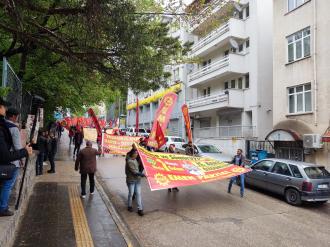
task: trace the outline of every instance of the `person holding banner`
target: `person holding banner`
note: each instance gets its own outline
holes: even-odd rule
[[[175,147],[176,149],[175,144],[170,144],[168,151],[170,153],[175,153]],[[174,188],[170,188],[169,187],[168,192],[172,192],[172,190],[173,189],[173,191],[179,192],[178,191],[180,190],[176,187],[174,187]]]
[[[233,182],[237,180],[238,179],[240,179],[240,194],[242,198],[244,195],[244,174],[240,174],[242,175],[236,176],[231,178],[229,183],[227,192],[230,193],[231,193],[231,189]],[[244,157],[242,149],[237,149],[237,153],[234,157],[232,161],[232,163],[238,166],[240,166],[244,167],[245,155]]]
[[[134,150],[128,154],[129,156],[125,166],[126,181],[128,189],[128,211],[133,212],[132,202],[133,198],[133,196],[134,192],[136,196],[136,200],[138,208],[138,213],[139,217],[144,215],[143,210],[141,194],[141,177],[146,177],[143,173],[139,171],[139,164],[137,160],[138,154],[137,150]]]

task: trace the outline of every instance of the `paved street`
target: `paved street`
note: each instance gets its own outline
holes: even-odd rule
[[[142,195],[145,213],[145,217],[140,217],[135,213],[127,212],[126,205],[127,188],[125,183],[124,158],[119,156],[111,158],[103,158],[99,160],[98,170],[103,180],[111,192],[113,202],[137,238],[143,246],[157,247],[184,246],[288,246],[314,246],[330,246],[330,203],[321,206],[307,205],[300,207],[294,207],[289,205],[279,197],[258,191],[247,189],[246,195],[242,200],[239,196],[239,187],[234,186],[231,194],[226,193],[227,181],[216,182],[190,187],[182,187],[179,192],[168,193],[167,190],[151,192],[145,179],[142,188]]]

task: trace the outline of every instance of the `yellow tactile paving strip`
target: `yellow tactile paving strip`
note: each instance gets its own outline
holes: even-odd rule
[[[68,188],[69,188],[70,200],[71,211],[73,222],[74,228],[77,247],[94,247],[93,241],[84,210],[78,190],[77,186],[75,185],[69,185]]]

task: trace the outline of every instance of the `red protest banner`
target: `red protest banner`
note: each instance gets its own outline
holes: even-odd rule
[[[158,145],[158,149],[162,147],[162,146],[166,144],[166,142],[164,134],[160,125],[158,121],[157,122],[156,136],[156,140]]]
[[[143,163],[149,185],[152,191],[157,190],[176,187],[194,185],[228,178],[242,174],[250,171],[250,169],[215,160],[208,157],[197,157],[177,154],[154,152],[150,152],[137,145],[139,154]]]
[[[182,107],[182,111],[185,122],[186,131],[188,139],[189,142],[193,142],[191,127],[191,125],[189,113],[188,108],[186,104],[185,103]]]
[[[177,99],[177,95],[174,93],[170,92],[165,95],[162,100],[157,110],[154,120],[153,125],[148,142],[148,146],[154,147],[157,148],[158,146],[156,139],[157,123],[158,121],[160,125],[163,132],[164,133],[167,127],[170,117],[172,111],[175,105]]]
[[[124,136],[110,135],[105,133],[103,136],[103,145],[104,153],[113,154],[117,154],[126,155],[127,152],[131,150],[132,146],[133,143],[139,141],[140,137]]]
[[[100,125],[96,116],[92,108],[90,108],[89,107],[88,112],[91,117],[96,129],[97,129],[97,132],[100,137],[102,135],[102,131]]]

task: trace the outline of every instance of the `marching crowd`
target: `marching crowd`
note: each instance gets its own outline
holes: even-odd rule
[[[8,202],[12,189],[15,184],[19,171],[24,165],[22,159],[27,157],[32,154],[32,148],[30,143],[23,148],[17,121],[20,112],[13,108],[9,108],[9,103],[0,98],[0,201],[0,216],[10,216],[14,213],[8,209]],[[80,171],[81,177],[81,197],[86,198],[86,182],[88,176],[90,184],[90,194],[94,194],[95,186],[94,175],[96,171],[96,156],[101,155],[101,146],[98,144],[98,150],[93,148],[90,141],[86,141],[86,147],[80,150],[84,137],[82,128],[72,126],[69,129],[70,146],[74,144],[73,158],[75,159],[75,170]],[[138,215],[144,216],[141,193],[141,178],[145,177],[144,168],[135,143],[132,148],[126,155],[126,163],[125,167],[126,181],[128,189],[128,211],[133,212],[133,202],[136,198],[137,210]],[[63,129],[60,123],[53,123],[48,126],[48,129],[39,130],[36,146],[38,153],[36,163],[36,176],[43,175],[43,163],[48,160],[51,168],[47,173],[55,173],[55,156],[57,152],[58,141],[61,137]],[[244,194],[244,175],[231,178],[228,187],[228,193],[230,193],[232,185],[237,179],[240,179],[241,193],[242,198]],[[242,166],[244,162],[244,157],[240,148],[231,163]],[[186,155],[195,156],[196,150],[192,142],[188,142],[185,149]],[[150,151],[156,151],[148,146],[148,138],[140,138],[139,145]],[[175,144],[171,144],[168,149],[168,153],[176,153],[176,149]],[[167,192],[178,191],[180,189],[176,188],[169,188]]]

